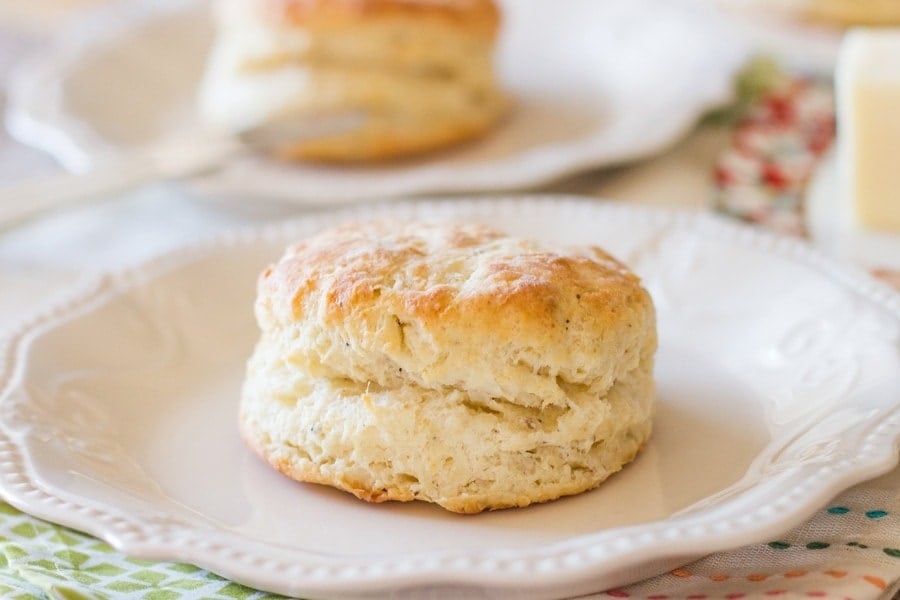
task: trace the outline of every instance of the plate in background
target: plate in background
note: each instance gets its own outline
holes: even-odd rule
[[[492,191],[536,186],[578,171],[635,160],[659,152],[683,136],[706,110],[730,99],[733,78],[748,53],[727,20],[710,6],[695,0],[570,0],[563,11],[553,0],[503,0],[504,24],[497,51],[498,74],[516,104],[509,117],[488,135],[476,141],[419,158],[367,166],[332,166],[282,163],[258,157],[235,162],[211,176],[195,180],[195,189],[210,194],[260,197],[304,204],[440,192]],[[15,138],[50,152],[69,170],[82,171],[105,155],[148,143],[178,130],[193,127],[196,88],[213,35],[206,3],[200,0],[161,0],[151,3],[140,1],[115,6],[73,27],[48,50],[19,66],[9,81],[7,123]]]
[[[305,597],[499,597],[544,598],[579,595],[649,577],[706,554],[770,539],[798,524],[842,490],[896,466],[900,420],[900,296],[862,274],[833,262],[804,244],[701,214],[637,209],[569,198],[524,197],[498,200],[482,198],[375,206],[307,217],[284,226],[222,237],[173,252],[129,270],[111,273],[20,328],[0,351],[0,493],[6,501],[33,515],[95,534],[131,556],[193,563],[252,586]],[[478,220],[518,235],[574,243],[599,243],[627,262],[644,279],[657,307],[660,343],[657,362],[658,410],[653,437],[636,461],[592,492],[527,508],[462,517],[421,503],[371,505],[332,489],[292,482],[260,462],[240,441],[235,417],[244,365],[258,336],[252,312],[256,274],[289,243],[335,223],[363,217]]]
[[[844,29],[814,22],[799,13],[797,3],[783,0],[709,0],[720,7],[733,19],[734,25],[746,38],[758,53],[775,59],[793,73],[803,73],[832,78]]]

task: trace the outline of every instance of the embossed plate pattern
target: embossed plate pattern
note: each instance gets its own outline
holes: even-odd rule
[[[53,309],[28,321],[3,345],[0,379],[0,492],[7,501],[32,514],[90,532],[134,556],[192,562],[250,585],[293,595],[336,598],[432,593],[437,596],[560,597],[600,590],[652,575],[703,554],[769,538],[795,525],[843,489],[896,465],[900,428],[900,297],[884,286],[798,243],[700,214],[635,209],[561,197],[521,197],[408,203],[321,214],[278,227],[221,237],[100,278]],[[251,308],[256,274],[290,242],[336,222],[370,216],[479,220],[522,236],[603,244],[643,276],[659,312],[658,413],[653,440],[637,460],[594,492],[530,508],[463,517],[420,503],[369,505],[334,490],[290,482],[259,462],[240,442],[234,417],[244,363],[257,336]]]

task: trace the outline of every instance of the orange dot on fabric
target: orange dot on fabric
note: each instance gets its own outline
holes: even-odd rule
[[[863,575],[863,580],[881,589],[886,589],[887,585],[885,581],[878,577],[871,575]]]
[[[718,574],[713,574],[709,576],[709,579],[713,581],[720,582],[728,580],[731,577],[727,574],[721,573],[716,573]]]
[[[747,576],[747,580],[755,582],[760,582],[765,580],[768,578],[768,574],[755,573]]]
[[[795,578],[804,576],[808,573],[807,572],[802,570],[798,570],[794,571],[791,571],[784,574],[784,577],[791,578]]]
[[[622,598],[629,597],[629,593],[619,590],[607,590],[606,594],[613,597]]]
[[[687,570],[682,568],[671,570],[671,574],[676,577],[686,578],[692,576],[691,572]]]
[[[828,570],[824,572],[825,574],[835,578],[841,578],[847,575],[847,572],[838,570]]]

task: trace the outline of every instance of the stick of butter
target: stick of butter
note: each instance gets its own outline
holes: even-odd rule
[[[859,225],[865,228],[900,231],[900,29],[854,29],[847,34],[842,43],[836,71],[839,167],[842,196],[852,207]]]

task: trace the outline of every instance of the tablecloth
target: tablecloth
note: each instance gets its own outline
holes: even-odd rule
[[[712,555],[646,581],[597,594],[596,598],[676,599],[798,597],[885,599],[900,593],[900,468],[842,493],[797,529],[748,547]],[[555,184],[554,190],[600,194],[629,201],[652,195],[647,188],[663,172],[672,177],[688,178],[696,188],[698,180],[709,191],[701,199],[721,212],[793,235],[802,235],[802,186],[834,132],[827,88],[813,82],[792,80],[774,94],[760,95],[738,115],[721,114],[663,157],[632,167],[582,176]],[[54,294],[86,274],[138,260],[196,237],[235,226],[281,218],[278,210],[227,207],[187,197],[179,188],[158,184],[106,203],[52,216],[0,234],[0,329],[12,324],[36,305],[52,302]],[[0,595],[10,598],[138,598],[151,600],[279,597],[247,588],[190,565],[150,562],[128,558],[90,536],[35,519],[0,502]],[[17,175],[48,168],[49,160],[0,137],[0,177],[9,181]],[[36,42],[13,33],[0,36],[5,49],[23,51]],[[1,53],[7,62],[15,59],[12,51]],[[785,160],[801,169],[784,170]],[[759,130],[775,136],[760,140]]]

